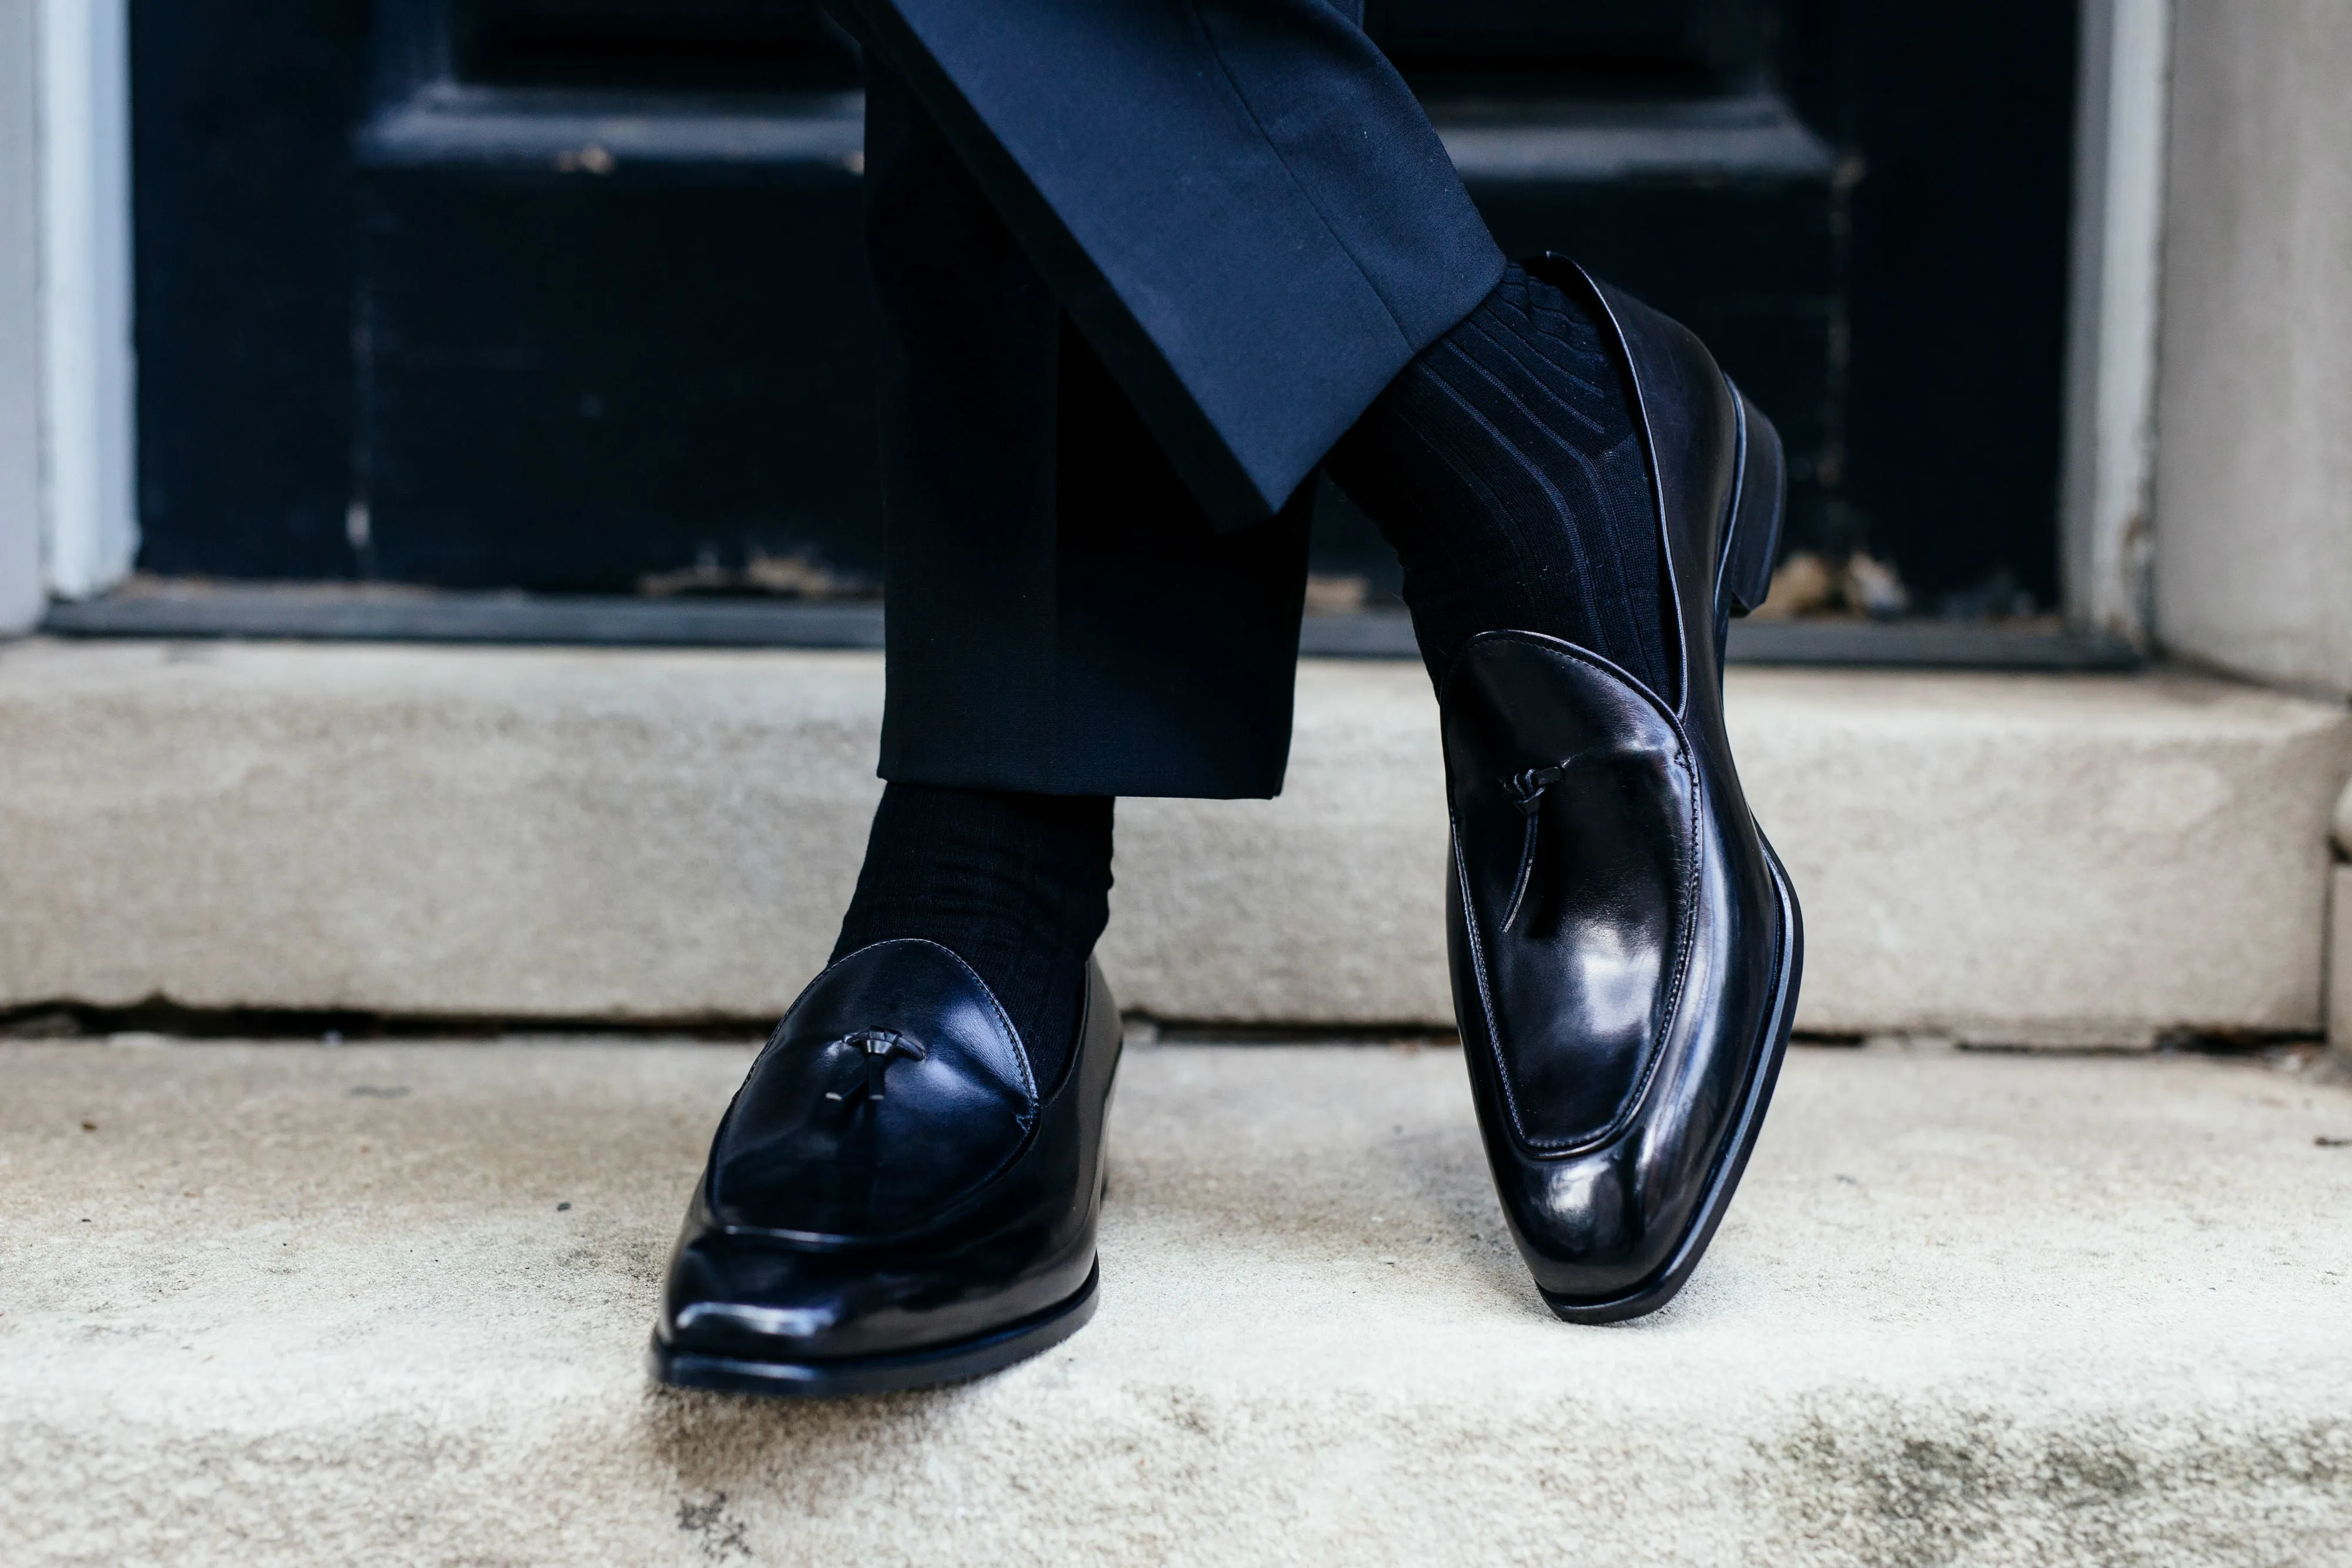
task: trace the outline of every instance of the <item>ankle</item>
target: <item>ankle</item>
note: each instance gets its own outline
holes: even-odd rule
[[[1329,475],[1380,526],[1405,567],[1404,592],[1433,679],[1440,683],[1461,646],[1480,631],[1508,629],[1546,632],[1604,655],[1657,689],[1665,671],[1659,541],[1647,473],[1624,383],[1598,323],[1574,298],[1515,264],[1484,302],[1402,371],[1331,453]]]
[[[1083,1003],[1085,963],[1107,923],[1111,869],[1113,802],[1108,797],[1058,797],[891,783],[877,809],[865,862],[834,952],[835,959],[878,940],[911,936],[940,943],[970,965],[998,998],[1028,1050],[1041,1085],[1051,1085],[1069,1054]]]

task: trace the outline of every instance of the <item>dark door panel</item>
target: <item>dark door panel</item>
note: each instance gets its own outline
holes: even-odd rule
[[[1370,0],[1366,25],[1407,75],[1423,79],[1475,78],[1528,87],[1530,76],[1552,78],[1534,85],[1539,91],[1607,95],[1662,91],[1689,96],[1739,90],[1760,83],[1766,75],[1765,47],[1772,8],[1761,0]]]
[[[646,577],[701,563],[730,571],[763,559],[808,561],[849,580],[878,582],[880,561],[869,305],[858,238],[859,183],[843,170],[790,164],[650,166],[629,162],[604,175],[445,163],[373,169],[366,176],[362,382],[369,576],[447,586],[631,592]]]
[[[688,584],[870,591],[880,568],[868,298],[860,256],[856,47],[807,0],[133,0],[143,564],[158,571],[573,591]],[[1372,0],[1367,21],[1422,94],[1505,246],[1562,250],[1693,325],[1784,433],[1792,462],[1792,547],[1890,556],[1924,602],[2055,595],[2054,497],[2074,8],[2040,0]],[[1394,585],[1378,538],[1328,495],[1315,547],[1318,569]]]
[[[456,0],[449,11],[450,72],[458,80],[496,85],[682,92],[855,91],[860,83],[856,46],[814,3],[772,0]]]
[[[134,232],[141,565],[157,572],[236,577],[340,578],[352,570],[345,515],[352,493],[353,128],[364,115],[367,10],[346,0],[145,0],[132,6]]]

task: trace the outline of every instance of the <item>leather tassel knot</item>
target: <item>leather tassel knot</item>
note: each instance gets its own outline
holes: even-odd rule
[[[845,1091],[828,1091],[824,1098],[844,1105],[862,1096],[871,1102],[879,1102],[886,1097],[885,1079],[889,1064],[896,1060],[922,1061],[928,1055],[924,1046],[895,1031],[887,1030],[860,1030],[832,1043],[856,1047],[862,1053],[862,1078]]]
[[[1503,929],[1508,931],[1516,922],[1531,883],[1538,841],[1540,806],[1546,790],[1563,780],[1570,768],[1591,759],[1592,753],[1579,753],[1554,766],[1523,770],[1500,781],[1525,820],[1522,851],[1512,892],[1503,921]]]

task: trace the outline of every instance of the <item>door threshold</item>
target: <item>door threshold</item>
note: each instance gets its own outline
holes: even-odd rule
[[[89,638],[220,639],[694,648],[881,649],[885,638],[880,601],[557,595],[315,585],[190,587],[138,590],[51,606],[39,629],[51,635]],[[2097,672],[2136,670],[2143,660],[2127,643],[2051,628],[1921,619],[1880,622],[1835,620],[1735,622],[1728,660],[1739,664]],[[1301,625],[1301,656],[1409,660],[1419,656],[1409,621],[1400,611],[1307,615]]]

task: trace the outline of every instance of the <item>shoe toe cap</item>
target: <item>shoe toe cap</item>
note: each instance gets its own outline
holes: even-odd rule
[[[776,1238],[705,1230],[682,1239],[670,1266],[656,1336],[673,1350],[763,1364],[815,1364],[877,1354],[897,1354],[986,1332],[1060,1301],[1076,1289],[1092,1258],[1074,1258],[1067,1267],[1021,1268],[1012,1251],[982,1246],[945,1254],[810,1249]]]

